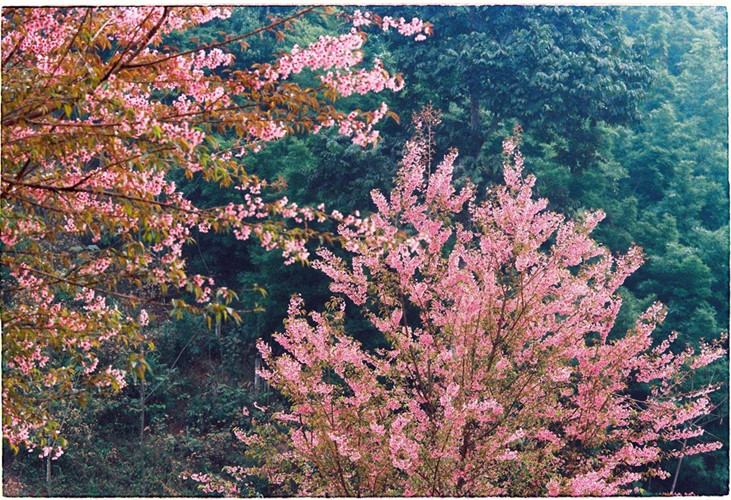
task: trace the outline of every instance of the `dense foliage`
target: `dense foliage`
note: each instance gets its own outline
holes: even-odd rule
[[[290,7],[233,8],[234,10],[158,8],[139,19],[108,9],[3,9],[3,134],[2,225],[4,437],[31,423],[30,436],[47,449],[16,455],[4,438],[4,484],[6,493],[98,495],[198,495],[191,473],[217,473],[227,465],[255,466],[232,432],[270,419],[267,407],[289,412],[288,404],[253,373],[260,360],[254,344],[281,329],[292,293],[300,293],[310,310],[321,310],[328,301],[327,279],[307,265],[283,266],[282,253],[236,237],[242,218],[220,219],[223,207],[245,205],[245,192],[226,184],[263,185],[259,195],[267,217],[248,219],[282,247],[312,256],[320,243],[348,263],[350,259],[327,234],[305,242],[315,232],[281,209],[310,206],[315,217],[370,211],[370,190],[390,191],[405,141],[415,132],[408,118],[430,102],[443,111],[434,155],[456,145],[463,155],[454,163],[455,184],[463,187],[470,178],[480,191],[501,179],[500,144],[517,122],[524,128],[522,149],[538,195],[550,199],[549,209],[574,218],[599,208],[607,215],[591,235],[615,255],[641,245],[646,262],[617,290],[623,301],[608,339],[620,338],[655,300],[665,303],[668,315],[653,335],[657,342],[678,330],[678,345],[700,346],[728,329],[728,140],[726,10],[717,8],[385,7],[369,19],[348,8],[349,20]],[[724,387],[710,395],[709,414],[692,422],[705,428],[705,440],[723,442],[721,450],[677,459],[662,451],[669,476],[631,484],[650,494],[671,491],[722,494],[728,491],[728,390]],[[254,73],[278,72],[280,61],[317,42],[319,36],[350,43],[365,72],[400,93],[362,96],[327,78],[327,69],[292,71],[285,80],[269,73],[261,90],[251,86]],[[390,343],[357,309],[346,306],[341,330],[371,354]],[[728,379],[725,358],[696,372],[685,391]],[[421,42],[389,35],[399,29],[415,37],[425,26],[398,19],[420,17],[434,23],[434,34]],[[182,279],[151,276],[128,262],[146,255],[153,268],[172,270]],[[384,113],[383,100],[402,120],[381,120],[379,141],[366,149],[352,142],[376,139],[372,125]],[[165,222],[166,206],[184,201],[200,212]],[[316,125],[362,117],[341,136]],[[185,94],[196,120],[181,120],[177,98]],[[165,245],[177,227],[191,232],[174,250]],[[252,493],[275,493],[265,480],[251,480]],[[240,322],[215,321],[215,313],[243,312]],[[219,231],[199,232],[202,221],[219,217]],[[634,398],[647,398],[649,387],[637,383],[628,388]],[[18,265],[35,269],[36,288],[24,288],[32,273],[17,273]],[[51,461],[60,442],[55,431],[66,437],[65,454]],[[180,82],[166,84],[162,75],[175,66]],[[403,80],[381,73],[381,65],[403,71]],[[348,36],[353,25],[370,31],[357,40]],[[165,320],[171,306],[182,313],[181,321]],[[133,217],[148,218],[150,225],[124,225]],[[97,287],[94,296],[79,296],[79,288]],[[181,56],[145,65],[164,53]],[[242,109],[228,109],[217,99],[229,99]],[[243,117],[262,125],[242,130]],[[15,358],[32,360],[27,374]],[[211,301],[197,302],[208,285]],[[210,325],[193,310],[210,312]],[[45,321],[53,322],[51,330],[36,328]],[[94,102],[94,91],[111,93]],[[151,34],[147,48],[135,44]],[[259,151],[261,139],[276,139]],[[143,31],[123,30],[137,22]],[[96,121],[90,111],[108,113]],[[129,121],[126,131],[113,124]]]
[[[619,10],[614,8],[466,6],[449,9],[430,7],[418,10],[439,26],[433,39],[411,51],[395,51],[394,59],[412,84],[401,99],[413,98],[420,93],[446,111],[444,128],[451,131],[444,139],[477,164],[492,162],[511,119],[530,126],[531,133],[544,139],[561,138],[567,140],[560,160],[574,169],[581,169],[594,146],[592,132],[598,122],[623,123],[637,117],[638,108],[652,73],[647,64],[643,39],[629,39],[619,23]],[[466,127],[469,133],[456,133]],[[487,155],[480,154],[487,145]],[[417,97],[423,104],[426,99]]]

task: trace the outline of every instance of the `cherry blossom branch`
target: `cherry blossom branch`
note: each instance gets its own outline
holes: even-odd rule
[[[54,69],[50,73],[44,84],[43,91],[47,89],[50,82],[56,74],[62,63],[70,52],[84,25],[92,12],[92,8],[87,7],[78,27],[65,50],[59,58],[57,63]]]
[[[99,85],[108,79],[115,71],[123,66],[122,62],[126,54],[135,46],[136,50],[131,57],[127,59],[127,62],[131,61],[147,44],[159,30],[167,16],[169,12],[169,8],[165,6],[161,17],[149,32],[145,38],[145,44],[131,41],[127,45],[124,50],[120,53],[115,62],[99,81]],[[139,31],[142,27],[153,14],[156,8],[152,7],[144,20],[136,26],[136,31]]]
[[[187,55],[200,52],[202,50],[206,51],[226,45],[255,35],[262,32],[271,30],[283,24],[302,16],[307,13],[319,7],[313,6],[301,10],[290,16],[271,23],[266,26],[258,28],[250,32],[218,42],[210,44],[197,48],[167,56],[151,61],[125,65],[124,68],[138,68],[156,65],[169,60]]]

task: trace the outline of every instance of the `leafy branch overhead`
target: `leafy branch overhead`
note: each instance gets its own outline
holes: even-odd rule
[[[201,312],[220,318],[241,316],[232,306],[236,293],[215,283],[212,277],[187,272],[183,248],[199,234],[211,231],[232,233],[239,241],[256,236],[266,250],[281,249],[288,263],[307,259],[306,240],[317,233],[310,225],[330,217],[321,210],[300,207],[284,198],[264,202],[267,182],[245,172],[239,159],[286,135],[332,127],[364,147],[377,141],[376,122],[392,114],[385,103],[371,111],[340,112],[333,104],[342,96],[400,90],[403,80],[389,74],[378,60],[368,69],[363,62],[364,20],[350,19],[351,28],[340,36],[323,36],[315,43],[280,54],[273,63],[261,63],[250,69],[229,71],[235,57],[225,48],[254,35],[283,28],[316,8],[306,8],[257,29],[191,50],[176,51],[162,44],[167,35],[230,16],[229,8],[184,7],[86,8],[20,8],[3,10],[2,174],[1,215],[3,286],[3,433],[12,446],[41,446],[58,454],[62,443],[48,405],[68,397],[87,399],[87,388],[124,387],[124,367],[100,366],[97,352],[104,344],[142,345],[148,309]],[[222,206],[196,206],[172,179],[175,172],[235,189],[236,200]],[[392,25],[405,36],[423,37],[430,25],[400,20]],[[306,70],[319,81],[313,86],[300,86],[291,77]],[[220,148],[214,134],[236,137],[229,147]]]

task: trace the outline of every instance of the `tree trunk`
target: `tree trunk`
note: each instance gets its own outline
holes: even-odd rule
[[[262,381],[261,377],[259,375],[259,371],[262,367],[261,358],[257,355],[255,359],[254,383],[254,391],[255,395],[259,395],[261,391]]]
[[[140,385],[140,429],[139,434],[141,446],[144,442],[145,415],[146,403],[146,398],[145,389],[146,391],[145,381],[141,378]]]
[[[217,343],[219,348],[219,352],[221,357],[220,362],[222,362],[223,358],[223,348],[221,340],[221,321],[220,317],[217,317],[216,320],[215,330],[216,340]]]
[[[485,140],[486,135],[482,132],[482,125],[480,117],[480,103],[479,96],[476,90],[470,90],[470,115],[469,119],[470,127],[470,134],[469,155],[476,161]]]
[[[49,454],[46,458],[46,485],[47,493],[50,497],[52,494],[52,475],[51,458],[52,454]]]
[[[683,459],[683,455],[681,455],[678,460],[674,475],[672,484],[671,489],[669,493],[672,495],[674,494],[681,466]],[[685,450],[687,442],[687,437],[683,442],[681,450],[681,454]]]
[[[140,421],[139,438],[140,442],[139,446],[140,450],[141,477],[141,496],[145,496],[146,492],[146,480],[145,482],[146,475],[145,452],[145,421],[146,399],[146,385],[145,380],[141,378],[140,381]]]

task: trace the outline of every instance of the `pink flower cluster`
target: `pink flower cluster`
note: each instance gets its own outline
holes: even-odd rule
[[[284,80],[293,74],[298,74],[307,69],[314,71],[321,70],[329,72],[318,76],[322,82],[333,89],[342,97],[347,97],[355,93],[362,95],[370,93],[379,93],[387,89],[396,92],[403,88],[403,80],[397,76],[390,76],[383,66],[380,60],[376,59],[372,69],[353,69],[363,61],[362,47],[364,40],[364,34],[354,30],[338,37],[322,36],[314,43],[303,49],[295,45],[289,54],[282,55],[276,63],[253,71],[252,75],[256,77],[255,86],[260,89],[279,80]],[[371,129],[386,113],[382,108],[371,113],[369,120],[365,123],[355,112],[340,118],[330,118],[321,124],[314,127],[315,134],[324,126],[329,127],[337,125],[341,134],[353,136],[353,143],[363,146],[373,143],[378,139],[378,133]],[[427,30],[428,26],[416,18],[408,25],[402,19],[397,23],[389,18],[385,18],[385,30],[390,26],[397,27],[402,34],[407,35]],[[264,141],[277,139],[284,136],[285,132],[280,128],[280,134],[272,134],[260,138]],[[355,27],[368,24],[363,22],[354,22]],[[419,35],[418,39],[423,39],[423,35]]]
[[[316,70],[322,69],[327,71],[332,68],[348,69],[358,65],[362,60],[362,54],[360,50],[364,41],[364,36],[353,29],[351,32],[338,37],[320,36],[317,42],[310,44],[305,50],[295,45],[289,54],[285,54],[279,59],[278,63],[268,76],[269,80],[276,79],[287,79],[290,74],[298,74],[305,69]]]
[[[416,35],[414,39],[417,41],[422,41],[426,39],[426,35],[432,34],[430,25],[417,18],[413,18],[409,23],[402,17],[395,19],[389,16],[381,18],[376,16],[369,12],[364,13],[357,9],[351,17],[351,21],[354,27],[366,26],[373,24],[379,25],[383,31],[387,31],[391,28],[395,28],[402,36],[411,36]]]
[[[354,93],[362,95],[373,92],[377,93],[387,89],[397,92],[403,88],[403,81],[395,77],[389,77],[388,73],[384,70],[380,59],[375,59],[373,70],[368,70],[362,69],[355,72],[350,71],[343,74],[339,72],[335,73],[329,72],[325,75],[320,77],[321,81],[337,90],[343,97],[347,97]]]
[[[387,31],[391,28],[395,28],[402,36],[409,36],[416,35],[415,40],[417,41],[421,41],[425,40],[425,35],[422,33],[426,31],[427,26],[424,22],[417,18],[413,18],[408,24],[403,17],[396,20],[387,16],[382,19],[381,27],[383,31]]]

